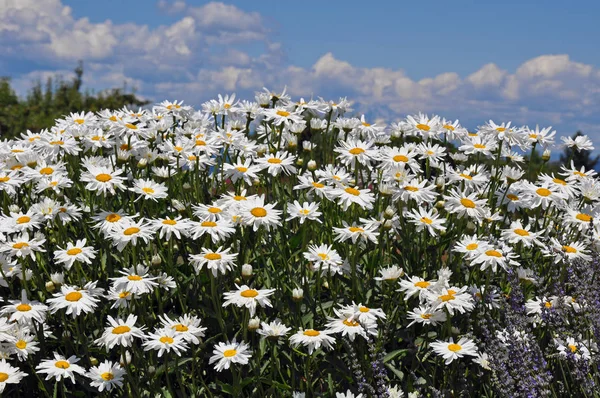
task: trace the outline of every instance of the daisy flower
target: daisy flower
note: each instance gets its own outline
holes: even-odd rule
[[[269,323],[261,322],[261,328],[257,330],[257,333],[266,338],[277,341],[281,337],[285,337],[291,330],[291,328],[284,325],[281,321],[277,319]]]
[[[134,181],[134,187],[129,189],[139,195],[140,195],[137,200],[141,198],[146,199],[151,199],[155,201],[168,197],[167,188],[164,184],[155,182],[155,181],[148,179],[138,179]]]
[[[444,196],[445,201],[444,208],[450,213],[457,214],[460,219],[466,215],[467,216],[480,222],[483,217],[485,205],[486,205],[487,201],[486,199],[477,199],[477,193],[475,192],[468,194],[466,192],[462,192],[456,189],[450,191],[450,196]]]
[[[170,319],[167,315],[160,315],[159,318],[164,328],[169,328],[175,331],[175,334],[182,337],[186,341],[193,344],[199,344],[200,340],[199,339],[205,336],[206,327],[201,327],[201,320],[197,317],[186,314],[174,320]]]
[[[397,290],[405,293],[405,298],[408,299],[414,295],[418,295],[421,300],[423,300],[430,287],[438,281],[432,280],[428,281],[420,277],[416,276],[412,276],[405,280],[400,280],[400,288]]]
[[[301,345],[306,346],[310,354],[311,354],[322,346],[325,348],[333,348],[333,344],[335,343],[335,338],[329,335],[330,332],[325,330],[324,331],[320,331],[313,329],[301,329],[290,337],[290,342],[292,346],[297,347]]]
[[[329,199],[331,196],[331,192],[332,188],[324,183],[326,182],[321,180],[315,181],[313,176],[309,174],[299,175],[298,180],[299,184],[295,185],[292,189],[297,190],[304,189],[308,190],[307,195],[314,193],[321,198],[325,198]]]
[[[316,269],[333,267],[337,267],[342,266],[343,260],[336,250],[332,248],[332,245],[323,244],[318,246],[314,245],[308,245],[308,251],[303,253],[304,258],[313,264],[313,268]]]
[[[250,317],[253,317],[255,313],[257,304],[264,308],[265,306],[272,307],[270,300],[267,297],[271,295],[275,292],[275,289],[265,289],[259,290],[250,288],[246,285],[238,286],[236,283],[237,290],[224,293],[224,298],[225,300],[222,306],[225,307],[229,306],[230,304],[234,304],[239,307],[245,307],[249,309]]]
[[[262,170],[267,169],[268,173],[274,176],[278,176],[282,172],[287,175],[294,174],[296,173],[296,169],[293,164],[294,164],[296,158],[287,152],[280,152],[278,151],[274,154],[269,154],[265,157],[259,158],[254,159],[254,161]]]
[[[116,212],[106,211],[102,211],[96,215],[92,216],[92,220],[96,222],[93,226],[93,228],[98,229],[105,234],[108,234],[116,229],[118,226],[127,222],[133,222],[135,217],[137,217],[137,215],[132,216],[128,215],[122,210],[117,210]]]
[[[148,243],[155,233],[155,231],[153,224],[147,223],[143,218],[138,221],[128,220],[118,224],[113,230],[107,233],[112,240],[114,247],[115,245],[120,253],[130,242],[133,246],[137,246],[138,239]]]
[[[40,323],[44,323],[48,307],[38,301],[32,301],[27,298],[27,294],[25,290],[22,290],[20,300],[10,300],[8,305],[5,305],[0,311],[0,315],[8,315],[11,322],[25,323],[26,324],[34,320]]]
[[[555,252],[546,254],[549,255],[553,255],[556,263],[560,262],[563,258],[569,261],[572,261],[577,259],[581,259],[585,261],[590,261],[592,258],[588,250],[584,244],[580,242],[571,242],[562,244],[555,238],[551,238],[550,243]]]
[[[516,266],[520,264],[514,260],[520,256],[514,253],[512,248],[505,245],[501,247],[488,246],[483,252],[483,250],[472,259],[472,265],[479,265],[482,271],[491,266],[493,272],[497,272],[497,267],[499,266],[505,270],[507,270],[509,265]]]
[[[331,196],[338,199],[338,202],[342,207],[344,211],[348,209],[350,205],[354,203],[361,207],[362,209],[371,210],[375,201],[375,197],[373,193],[368,189],[358,189],[355,187],[342,187],[331,190]]]
[[[310,202],[305,202],[301,205],[296,199],[293,203],[289,203],[287,207],[287,212],[289,216],[285,221],[289,221],[297,218],[302,225],[305,220],[314,220],[320,223],[323,222],[318,218],[322,213],[318,211],[319,207],[319,204],[315,202],[309,203]]]
[[[86,240],[85,238],[81,240],[77,240],[75,244],[69,242],[66,249],[62,249],[60,248],[54,252],[54,256],[56,263],[63,264],[66,269],[70,270],[74,262],[78,261],[82,263],[91,264],[93,259],[96,258],[96,250],[91,246],[86,246]]]
[[[334,242],[344,242],[347,240],[351,240],[354,245],[359,239],[364,242],[370,241],[376,244],[380,232],[376,232],[378,226],[363,218],[358,218],[363,224],[359,226],[357,225],[348,225],[344,220],[343,222],[344,228],[334,227],[333,229],[335,237]]]
[[[131,346],[134,338],[144,339],[143,328],[145,327],[139,328],[134,324],[137,320],[137,316],[130,314],[126,320],[119,318],[115,319],[109,315],[107,319],[108,321],[108,325],[105,329],[101,337],[96,340],[95,343],[102,346],[105,346],[108,351],[117,345],[125,347]]]
[[[302,115],[283,107],[277,107],[273,109],[265,109],[264,112],[267,121],[273,121],[274,124],[278,126],[282,124],[289,125],[293,123],[298,123],[302,121]]]
[[[84,375],[91,379],[90,385],[97,388],[99,392],[107,391],[111,391],[113,388],[122,386],[126,370],[122,368],[120,364],[106,360],[97,366],[94,366]]]
[[[462,337],[456,344],[451,337],[448,342],[439,340],[430,344],[430,346],[436,354],[443,357],[446,365],[450,364],[453,360],[467,356],[477,356],[478,352],[476,346],[472,340],[465,337]]]
[[[476,257],[481,253],[487,250],[490,246],[487,242],[480,238],[476,235],[469,236],[464,234],[459,241],[455,245],[452,250],[459,253],[463,253],[467,259],[472,259]]]
[[[228,238],[230,236],[235,232],[235,228],[232,222],[224,218],[220,219],[214,220],[207,219],[200,222],[191,222],[191,228],[189,232],[193,239],[197,239],[205,234],[209,234],[213,243],[217,243]]]
[[[10,351],[14,353],[18,356],[19,361],[26,361],[29,355],[35,355],[36,352],[40,351],[39,344],[38,342],[34,341],[34,336],[29,333],[29,328],[20,328],[12,337],[12,341],[8,344],[11,344]]]
[[[411,115],[407,116],[406,121],[402,122],[402,130],[408,135],[419,136],[426,140],[431,136],[435,137],[443,131],[441,128],[439,116],[434,116],[430,118],[425,114],[420,113],[417,115]]]
[[[574,138],[568,137],[561,137],[561,139],[564,143],[564,146],[572,149],[578,152],[583,151],[590,151],[595,150],[592,141],[585,135],[579,135]]]
[[[539,246],[543,246],[543,244],[538,238],[541,233],[536,233],[531,231],[529,226],[523,226],[520,221],[515,221],[511,223],[510,228],[502,230],[502,238],[507,242],[512,244],[523,243],[524,246],[529,247],[533,246],[534,243]]]
[[[103,166],[95,166],[89,165],[86,170],[81,174],[80,181],[87,183],[85,188],[88,190],[97,192],[97,195],[105,195],[107,192],[115,196],[117,189],[122,191],[127,189],[124,184],[125,178],[120,176],[125,171],[121,169],[113,169]]]
[[[185,351],[189,348],[186,343],[185,339],[172,328],[160,328],[153,333],[149,333],[145,338],[147,340],[143,343],[144,351],[153,350],[157,350],[159,359],[165,352],[168,353],[172,351],[177,355],[181,356],[182,351]]]
[[[368,331],[358,320],[343,316],[340,318],[336,318],[328,317],[329,322],[326,324],[328,332],[333,333],[341,333],[343,337],[347,335],[350,341],[354,341],[356,336],[358,335],[366,339],[368,339],[367,335]],[[371,334],[377,334],[373,330]]]
[[[238,253],[230,253],[231,249],[230,248],[224,250],[220,247],[214,251],[203,247],[200,254],[192,255],[188,258],[198,274],[205,265],[210,270],[211,270],[214,277],[216,277],[220,271],[224,275],[227,271],[231,271],[232,267],[235,266],[235,259]]]
[[[157,285],[156,278],[149,274],[149,268],[139,264],[136,266],[119,271],[122,276],[114,278],[110,278],[113,282],[113,288],[117,290],[124,290],[133,294],[142,294],[151,293]]]
[[[590,350],[583,344],[577,341],[572,337],[567,337],[565,342],[559,339],[555,339],[555,343],[557,347],[558,353],[563,357],[567,357],[571,355],[577,360],[583,359],[587,361],[591,360]]]
[[[425,295],[426,299],[431,307],[433,312],[444,308],[447,309],[450,315],[454,315],[454,311],[456,310],[462,314],[473,309],[474,307],[474,301],[471,295],[466,292],[467,288],[466,286],[461,288],[443,288],[439,291],[436,292],[432,291],[427,291]]]
[[[437,231],[444,231],[447,229],[443,224],[447,221],[434,212],[432,208],[428,210],[421,207],[409,211],[407,210],[404,215],[412,223],[416,226],[417,233],[421,231],[426,228],[429,233],[433,236],[437,236]]]
[[[442,310],[434,310],[430,307],[426,306],[419,306],[408,312],[408,319],[413,320],[406,326],[409,327],[416,323],[420,323],[420,324],[436,326],[437,324],[445,322],[447,318],[446,313]]]
[[[15,367],[8,363],[6,361],[3,357],[0,361],[0,394],[2,393],[8,384],[18,384],[22,378],[27,376],[27,374],[19,370],[19,368]]]
[[[253,226],[253,230],[257,231],[260,226],[264,226],[268,231],[273,225],[281,226],[280,216],[282,212],[280,210],[276,210],[274,204],[265,204],[263,195],[243,202],[240,211],[245,224]]]
[[[263,167],[256,165],[252,165],[252,159],[248,158],[244,161],[239,160],[234,164],[225,163],[223,166],[223,169],[227,177],[232,179],[234,183],[241,179],[248,185],[252,184],[254,180],[258,178],[257,173],[261,171]]]
[[[374,277],[374,280],[381,281],[388,281],[393,282],[397,280],[404,275],[404,270],[400,267],[396,265],[392,265],[392,266],[381,269],[379,271],[380,276]]]
[[[66,315],[72,315],[74,319],[82,313],[80,312],[88,313],[93,312],[97,306],[99,300],[87,290],[71,286],[64,284],[66,285],[61,285],[61,289],[60,293],[55,293],[52,298],[47,300],[51,313],[54,313],[61,309],[66,309]]]
[[[366,166],[370,165],[371,161],[376,158],[377,150],[373,148],[375,142],[371,141],[349,140],[347,141],[339,141],[340,147],[334,148],[334,152],[338,153],[337,158],[345,165],[349,167],[355,167],[356,162]]]
[[[46,381],[54,378],[58,381],[69,378],[75,385],[75,373],[82,375],[85,375],[85,369],[77,364],[80,360],[74,356],[67,358],[55,352],[54,355],[54,359],[50,359],[42,360],[40,364],[36,368],[37,373],[43,374],[47,374]]]
[[[406,181],[402,183],[398,192],[394,196],[394,200],[400,199],[405,202],[407,202],[412,199],[416,201],[420,205],[423,203],[434,203],[438,195],[435,191],[436,187],[433,185],[427,185],[427,180],[418,181],[418,179],[414,178],[409,181]]]
[[[20,258],[28,256],[35,261],[35,252],[45,252],[42,246],[46,240],[42,237],[43,235],[36,233],[33,238],[30,238],[28,232],[24,232],[17,236],[13,236],[11,241],[5,242],[0,245],[0,252],[7,252],[9,256],[15,256]]]
[[[247,364],[251,356],[248,344],[244,343],[243,341],[238,343],[234,340],[228,343],[220,342],[214,346],[213,355],[209,360],[209,364],[212,364],[216,362],[215,371],[220,372],[224,369],[229,369],[232,363],[243,365]]]

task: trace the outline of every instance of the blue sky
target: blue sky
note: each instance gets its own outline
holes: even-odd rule
[[[580,128],[600,144],[600,115],[600,52],[596,51],[600,28],[595,19],[600,13],[600,2],[529,1],[475,2],[421,1],[326,2],[309,0],[298,2],[250,1],[214,2],[171,0],[114,0],[94,1],[72,0],[0,0],[0,44],[5,49],[0,64],[0,75],[10,75],[19,91],[26,92],[32,79],[42,79],[54,73],[69,74],[79,58],[85,60],[85,84],[98,89],[123,85],[125,81],[142,95],[155,101],[178,98],[197,106],[218,93],[235,93],[248,99],[264,86],[280,91],[285,84],[293,96],[347,96],[355,101],[357,112],[392,122],[408,113],[422,111],[460,119],[470,128],[489,119],[532,125],[552,125],[564,136]]]

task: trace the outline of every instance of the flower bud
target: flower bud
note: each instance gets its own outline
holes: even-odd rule
[[[9,206],[9,211],[12,213],[19,213],[20,211],[20,209],[18,205],[13,204]]]
[[[476,229],[476,225],[471,221],[469,221],[466,226],[467,229],[472,231]]]
[[[383,228],[386,230],[388,230],[392,229],[393,224],[391,220],[386,220],[383,224]]]
[[[322,285],[323,288],[327,289],[329,288],[329,284],[328,281],[324,281]]]
[[[92,356],[91,358],[90,356],[90,362],[92,366],[94,366],[98,365],[99,362],[98,359]]]
[[[161,255],[155,254],[152,257],[151,262],[153,266],[157,266],[161,265],[162,261],[162,260],[160,256]]]
[[[56,288],[55,284],[51,281],[47,281],[45,285],[46,289],[49,293],[53,293],[54,292]]]
[[[142,169],[146,167],[148,163],[148,160],[146,158],[142,158],[138,161],[137,166],[137,168]]]
[[[443,188],[445,184],[445,180],[443,176],[442,178],[441,176],[436,178],[436,187],[441,189],[442,188]]]
[[[182,256],[181,255],[177,257],[176,261],[176,265],[182,265],[184,264],[184,260]]]
[[[172,202],[172,205],[176,210],[180,212],[184,212],[186,209],[185,205],[183,203],[176,199],[172,199],[171,204]]]
[[[62,273],[54,273],[52,274],[51,274],[50,278],[54,285],[59,286],[63,284],[64,282],[64,274]]]
[[[301,158],[298,158],[296,161],[296,165],[301,167],[302,165],[303,167],[304,162],[305,161]]]
[[[292,296],[294,301],[301,301],[303,298],[303,289],[299,288],[295,288],[292,292]]]
[[[388,219],[388,220],[393,218],[395,215],[395,211],[393,207],[389,206],[387,206],[383,214],[384,218]]]
[[[190,184],[186,182],[186,184],[185,182],[182,186],[182,188],[185,190],[189,190],[191,189],[191,185]]]
[[[441,209],[444,208],[445,202],[446,201],[440,200],[436,202],[435,206],[437,209]]]
[[[549,149],[545,149],[542,155],[542,159],[545,163],[546,162],[550,159],[551,155],[551,150]]]
[[[242,267],[242,276],[244,279],[248,279],[251,277],[252,277],[253,272],[253,268],[251,264],[243,264]]]
[[[251,318],[249,321],[248,325],[248,329],[249,331],[253,331],[257,330],[260,326],[260,319],[258,318]]]
[[[311,159],[307,164],[307,166],[308,170],[313,171],[317,169],[317,165],[316,161]]]
[[[241,281],[239,277],[237,277],[234,279],[234,283],[239,284],[241,284]]]
[[[132,358],[131,354],[129,351],[125,351],[125,356],[121,355],[119,361],[121,366],[123,366],[123,367],[130,363]]]

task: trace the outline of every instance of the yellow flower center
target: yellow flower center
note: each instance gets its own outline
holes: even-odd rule
[[[330,259],[330,256],[328,254],[324,253],[318,253],[317,256],[321,258],[324,262],[325,261]]]
[[[119,298],[122,299],[123,299],[129,296],[130,294],[130,292],[126,291],[122,291],[124,292],[119,293]]]
[[[10,179],[10,177],[6,176],[2,176],[4,177],[0,177],[0,182],[8,182]]]
[[[478,244],[476,243],[471,243],[467,245],[466,244],[466,249],[470,251],[475,250],[478,248]]]
[[[361,306],[360,308],[359,306],[359,311],[362,313],[366,313],[370,311],[370,309],[369,308],[365,306]]]
[[[355,196],[359,196],[360,195],[360,191],[354,188],[349,187],[345,189],[345,193],[346,192],[350,194]]]
[[[218,260],[219,260],[223,257],[220,254],[216,253],[208,253],[204,255],[204,258],[211,261]]]
[[[228,350],[224,351],[223,355],[228,358],[231,357],[235,356],[237,354],[237,350],[233,349]]]
[[[249,169],[247,168],[242,166],[238,166],[237,168],[236,166],[236,170],[238,170],[240,172],[244,173]]]
[[[175,331],[180,332],[185,332],[189,330],[190,329],[186,326],[182,324],[177,324],[172,327]]]
[[[118,335],[126,333],[130,331],[131,329],[129,326],[125,325],[119,325],[121,326],[114,327],[112,331],[112,334],[116,334]]]
[[[136,234],[140,232],[140,229],[136,227],[130,227],[126,229],[125,229],[123,233],[128,236]]]
[[[567,185],[567,182],[564,180],[558,178],[554,178],[553,181],[554,183],[565,186]]]
[[[403,155],[395,155],[393,158],[394,161],[397,162],[401,162],[405,163],[409,161],[408,157]]]
[[[18,340],[15,344],[16,347],[21,350],[25,349],[27,346],[27,342],[23,340]]]
[[[362,125],[366,127],[370,127],[372,125],[366,122],[362,122]]]
[[[111,180],[112,180],[112,176],[109,174],[103,173],[99,173],[95,178],[97,181],[102,182],[107,182]]]
[[[82,253],[82,249],[75,247],[76,248],[72,248],[66,251],[66,254],[73,256]]]
[[[432,316],[433,315],[429,313],[425,313],[420,315],[422,319],[430,319]]]
[[[30,217],[26,216],[22,216],[18,218],[17,218],[16,222],[18,223],[16,224],[21,224],[28,223],[31,219]]]
[[[468,180],[472,180],[472,177],[469,175],[463,174],[465,173],[460,173],[459,176],[463,178]]]
[[[431,127],[425,124],[417,124],[416,127],[417,128],[424,131],[428,131],[432,128]]]
[[[574,247],[565,245],[565,246],[562,247],[563,251],[567,253],[575,253],[578,251]]]
[[[519,200],[518,196],[517,196],[513,194],[508,194],[507,197],[509,200],[514,201],[515,201]]]
[[[454,131],[456,129],[452,126],[447,124],[442,126],[444,127],[443,128],[450,131]]]
[[[491,257],[495,257],[499,258],[503,256],[502,255],[499,251],[493,250],[489,250],[485,252],[486,255]]]
[[[592,219],[593,218],[589,215],[584,213],[580,213],[576,215],[576,218],[581,221],[586,222],[590,222]]]
[[[350,327],[356,327],[360,325],[359,323],[354,320],[349,320],[347,319],[343,321],[343,324]]]
[[[149,187],[145,187],[141,189],[143,190],[142,191],[147,194],[153,194],[155,193],[154,189],[153,189]]]
[[[586,174],[579,171],[574,171],[573,174],[578,176],[581,177],[586,177]]]
[[[315,337],[320,335],[320,332],[313,329],[308,329],[303,332],[304,336]]]
[[[473,148],[481,149],[485,149],[486,147],[486,146],[482,144],[477,143],[473,145],[475,147]]]
[[[471,200],[467,198],[462,198],[460,201],[460,202],[464,207],[469,208],[476,208],[476,203]]]
[[[404,189],[405,190],[413,192],[415,192],[419,191],[419,188],[414,186],[405,186]]]
[[[572,353],[575,353],[577,351],[577,347],[575,345],[571,344],[568,345],[568,346]]]
[[[496,130],[498,132],[502,132],[506,131],[506,128],[502,127],[497,127]]]
[[[116,116],[112,115],[113,116],[110,116],[109,120],[113,122],[116,122],[118,120]]]
[[[56,141],[51,141],[50,144],[53,145],[64,145],[64,141],[58,140]]]
[[[180,152],[183,150],[183,147],[179,146],[174,146],[175,151]]]
[[[29,304],[23,303],[22,303],[18,305],[17,304],[16,309],[20,312],[27,312],[31,310],[32,308]]]
[[[549,302],[545,302],[544,305],[546,308],[550,308],[552,307],[552,303],[548,301]]]
[[[278,164],[282,163],[282,160],[277,158],[270,158],[266,161],[271,164]]]
[[[254,207],[250,212],[254,217],[258,217],[261,218],[266,216],[267,214],[267,210],[261,207]]]
[[[43,175],[49,175],[53,173],[55,171],[50,167],[45,167],[41,169],[40,169],[39,173]]]
[[[348,228],[350,232],[354,233],[358,232],[360,233],[364,232],[364,229],[363,229],[359,227],[358,227],[353,226]]]
[[[130,129],[135,130],[137,130],[137,126],[133,124],[129,123],[126,123],[125,126]]]
[[[325,185],[321,183],[316,182],[312,182],[313,187],[318,188],[323,188]]]
[[[84,123],[86,121],[83,119],[76,119],[73,121],[80,125]]]
[[[362,148],[356,147],[349,150],[349,153],[356,156],[357,155],[359,155],[365,152],[366,151]]]
[[[546,197],[550,195],[551,195],[552,192],[549,190],[545,188],[538,188],[536,191],[536,193],[540,196]]]
[[[128,275],[127,278],[128,280],[135,281],[139,281],[143,279],[141,276],[137,275]]]
[[[299,213],[306,216],[307,215],[310,213],[310,210],[306,209],[303,209],[299,210]]]
[[[203,221],[201,224],[202,227],[216,227],[217,225],[217,223],[213,221]]]
[[[414,286],[424,289],[428,287],[429,287],[430,283],[426,281],[419,281],[414,284]]]
[[[58,360],[60,361],[55,362],[55,367],[62,369],[66,369],[70,367],[70,363],[66,361],[62,360]]]
[[[174,341],[174,339],[168,336],[164,336],[159,339],[161,343],[166,344],[172,344]]]
[[[163,221],[162,224],[169,225],[175,225],[177,224],[177,220],[167,219]]]
[[[109,372],[105,372],[100,375],[101,378],[106,381],[109,381],[114,379],[114,375],[113,374]]]
[[[430,225],[433,223],[433,220],[429,218],[425,217],[423,217],[419,220],[423,223]]]
[[[82,297],[82,295],[81,293],[77,291],[73,291],[73,292],[68,293],[65,297],[66,300],[70,302],[75,302],[79,301]]]
[[[114,213],[107,215],[105,218],[106,221],[113,223],[119,221],[121,218],[121,216],[115,213]]]
[[[286,111],[280,110],[281,111],[277,111],[276,114],[283,117],[287,117],[291,114],[290,113]]]
[[[253,289],[249,289],[247,290],[243,291],[239,294],[243,297],[248,298],[253,298],[257,296],[259,294],[257,290]]]
[[[231,104],[226,103],[226,104],[223,105],[224,109],[229,109],[231,108]]]
[[[206,142],[202,140],[196,140],[195,145],[198,146],[206,146]]]
[[[514,233],[521,236],[528,236],[530,235],[528,231],[523,229],[518,228],[514,230]]]
[[[453,343],[448,345],[448,349],[453,352],[457,352],[461,350],[462,349],[461,345]]]

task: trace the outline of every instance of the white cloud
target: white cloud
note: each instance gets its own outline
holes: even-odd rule
[[[600,124],[595,111],[600,105],[600,68],[577,62],[565,54],[539,56],[526,61],[513,71],[503,70],[492,62],[463,77],[451,71],[415,81],[401,69],[357,67],[328,51],[307,68],[291,65],[286,60],[283,44],[269,41],[270,32],[264,18],[258,13],[244,11],[232,5],[215,2],[196,7],[179,0],[159,0],[156,5],[165,13],[182,15],[172,24],[152,27],[136,23],[116,24],[109,20],[95,24],[86,18],[75,18],[70,8],[63,5],[60,0],[0,0],[0,42],[5,60],[31,61],[36,64],[37,70],[15,79],[21,91],[28,79],[47,75],[49,70],[69,70],[79,58],[86,62],[85,84],[89,87],[136,86],[141,94],[157,101],[167,98],[184,100],[197,105],[219,93],[236,92],[241,97],[249,98],[264,86],[280,89],[286,84],[290,93],[296,96],[333,98],[339,96],[348,96],[357,102],[356,109],[376,117],[396,118],[407,113],[422,111],[460,118],[471,127],[490,118],[526,124],[555,125],[570,130]],[[246,45],[253,49],[251,54],[245,49]]]

